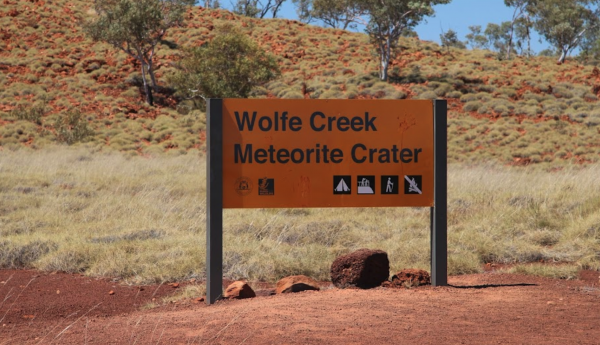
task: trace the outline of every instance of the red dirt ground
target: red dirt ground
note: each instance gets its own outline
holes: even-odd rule
[[[600,344],[600,272],[583,272],[579,280],[566,281],[491,272],[483,274],[449,277],[450,287],[425,286],[411,289],[376,288],[369,290],[340,290],[329,286],[321,291],[263,297],[236,301],[222,301],[212,306],[188,300],[142,311],[142,305],[177,291],[170,285],[137,287],[124,286],[105,280],[61,273],[51,274],[32,271],[0,270],[0,344],[310,344]]]

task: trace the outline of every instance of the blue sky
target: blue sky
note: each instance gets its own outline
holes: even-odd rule
[[[514,9],[506,6],[503,0],[453,0],[450,4],[434,6],[436,15],[427,19],[427,23],[423,23],[418,26],[416,30],[422,40],[427,40],[434,41],[439,43],[439,37],[441,33],[441,27],[445,31],[451,29],[457,32],[459,39],[465,41],[465,37],[469,32],[469,26],[480,25],[483,31],[488,23],[499,23],[512,20]],[[533,51],[538,52],[549,47],[547,43],[540,43],[537,33],[533,34],[531,43]]]
[[[483,30],[488,23],[498,23],[511,20],[513,14],[513,10],[504,5],[504,0],[452,0],[450,4],[444,5],[439,5],[434,7],[436,13],[434,17],[428,17],[426,22],[417,26],[416,31],[422,40],[434,41],[439,43],[441,31],[451,29],[457,32],[459,39],[465,41],[465,37],[469,32],[468,26],[481,25]],[[295,8],[291,0],[289,0],[283,5],[285,6],[278,17],[292,19],[296,18]],[[548,48],[548,43],[539,43],[539,37],[532,37],[531,45],[534,51],[538,52],[544,49]],[[221,2],[226,5],[225,1]]]

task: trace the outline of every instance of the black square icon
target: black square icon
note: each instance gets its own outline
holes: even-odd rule
[[[383,175],[385,176],[381,176],[381,193],[382,195],[391,194],[399,194],[399,177],[397,176],[391,176]]]
[[[264,177],[266,178],[260,178],[258,182],[258,194],[262,196],[267,196],[276,194],[275,193],[275,188],[274,179]]]
[[[333,179],[333,185],[334,189],[333,193],[334,195],[343,194],[351,194],[351,187],[350,189],[352,177],[348,175],[343,175],[345,176],[334,176]]]
[[[404,176],[404,193],[407,194],[422,194],[422,176],[420,175],[406,175],[408,176]]]
[[[375,194],[375,176],[358,176],[357,179],[357,194]]]

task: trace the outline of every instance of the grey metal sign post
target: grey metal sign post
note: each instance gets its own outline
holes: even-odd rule
[[[431,277],[433,286],[443,286],[447,285],[447,100],[435,100],[434,105],[434,205],[431,209]]]
[[[209,99],[207,103],[207,141],[208,145],[207,152],[207,177],[206,234],[206,273],[207,279],[206,286],[207,292],[206,299],[206,303],[210,305],[216,302],[222,295],[222,284],[223,238],[223,185],[222,181],[223,177],[222,140],[223,133],[222,128],[222,99]]]

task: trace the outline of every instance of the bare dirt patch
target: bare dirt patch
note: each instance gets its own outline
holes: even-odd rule
[[[377,288],[368,290],[353,289],[341,290],[325,285],[322,290],[220,302],[212,306],[190,300],[149,309],[141,309],[147,303],[172,293],[177,290],[168,285],[137,287],[76,275],[2,270],[0,277],[0,343],[54,344],[134,344],[166,343],[171,344],[366,344],[412,343],[420,344],[597,344],[600,337],[600,291],[597,272],[585,272],[580,280],[567,281],[492,272],[483,274],[450,277],[450,287],[423,286],[410,289]]]

